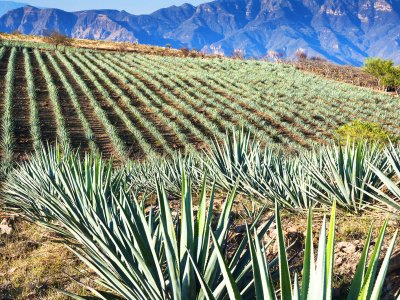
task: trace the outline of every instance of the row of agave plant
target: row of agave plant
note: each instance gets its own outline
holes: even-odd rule
[[[133,190],[132,176],[123,169],[115,170],[111,164],[97,156],[88,155],[82,160],[77,153],[57,148],[49,148],[37,152],[28,163],[23,164],[10,175],[5,185],[4,207],[31,221],[56,232],[79,258],[98,275],[99,289],[87,287],[93,294],[90,299],[280,299],[332,299],[334,271],[334,260],[336,201],[333,202],[328,228],[324,217],[319,237],[316,260],[314,254],[312,222],[312,208],[309,209],[304,255],[303,269],[300,276],[291,272],[280,215],[281,202],[276,201],[274,217],[264,220],[265,206],[252,216],[252,223],[245,224],[246,232],[232,250],[230,236],[232,220],[232,210],[239,183],[234,184],[219,212],[214,210],[217,191],[217,184],[209,186],[207,175],[201,180],[197,213],[195,212],[192,180],[183,167],[179,170],[181,195],[180,212],[173,212],[166,189],[167,181],[161,177],[151,180],[155,184],[157,203],[146,201],[147,195]],[[369,231],[361,257],[346,299],[379,299],[395,243],[397,231],[389,244],[383,261],[379,261],[388,222],[384,222],[370,255],[372,226]],[[278,251],[274,258],[266,254],[271,244],[276,242]],[[276,224],[276,236],[273,240],[265,235]],[[68,296],[77,299],[89,299],[65,291]]]
[[[228,134],[222,143],[215,142],[211,150],[201,155],[177,155],[169,159],[153,159],[144,163],[133,163],[123,168],[136,191],[155,193],[156,186],[152,179],[157,176],[162,180],[164,185],[169,192],[179,194],[182,174],[184,172],[196,183],[202,182],[202,178],[206,176],[209,183],[216,182],[217,186],[227,192],[237,185],[237,192],[264,204],[272,206],[277,202],[285,208],[296,211],[317,207],[328,208],[335,200],[341,209],[355,213],[359,213],[368,208],[388,208],[395,211],[400,211],[400,204],[392,198],[381,192],[383,186],[388,187],[396,196],[400,196],[400,192],[392,180],[396,175],[400,179],[400,147],[391,144],[384,146],[376,144],[361,143],[355,144],[349,143],[344,146],[332,144],[320,147],[294,155],[288,155],[275,148],[263,147],[248,134],[242,130]]]
[[[394,178],[400,178],[400,158],[398,148],[392,145],[388,147],[363,145],[331,146],[293,157],[268,148],[263,148],[242,131],[227,136],[223,144],[214,144],[214,149],[203,156],[177,156],[168,160],[156,159],[143,163],[133,163],[122,168],[113,168],[112,163],[90,154],[81,159],[78,153],[66,148],[42,147],[31,159],[14,170],[6,180],[3,200],[5,208],[58,233],[73,252],[99,275],[99,283],[103,288],[99,291],[89,288],[98,299],[233,299],[331,299],[334,269],[335,214],[337,205],[345,210],[358,212],[379,202],[399,209],[395,197],[400,198],[400,191]],[[383,262],[379,262],[387,222],[384,222],[368,262],[369,247],[371,242],[371,227],[347,299],[379,299],[397,232],[390,243]],[[282,207],[289,209],[309,209],[302,275],[291,274],[288,261],[279,211]],[[233,248],[229,233],[233,217],[231,213],[235,197],[239,192],[266,204],[246,225],[246,235]],[[325,218],[320,232],[316,262],[314,258],[311,211],[315,206],[333,206],[327,238]],[[266,255],[268,248],[274,241],[265,237],[276,222],[278,251],[275,258]],[[220,212],[214,211],[215,194],[221,194],[221,188],[227,192],[228,196]],[[180,213],[170,211],[169,198],[177,195],[181,196]],[[264,210],[273,203],[275,208],[275,217],[263,222]],[[192,190],[198,192],[199,201],[197,213],[193,208]],[[156,194],[158,201],[154,206],[152,194]],[[84,298],[69,294],[78,299]]]

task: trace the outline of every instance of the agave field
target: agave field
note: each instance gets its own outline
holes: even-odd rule
[[[337,212],[356,216],[371,213],[394,220],[400,216],[400,145],[394,144],[349,143],[337,146],[332,140],[338,127],[355,119],[362,119],[379,123],[396,135],[400,135],[399,99],[377,92],[327,80],[298,71],[289,65],[221,58],[184,58],[66,48],[61,51],[14,42],[0,47],[0,65],[1,169],[7,176],[2,179],[1,210],[51,230],[97,277],[96,286],[84,285],[92,296],[87,298],[62,290],[69,297],[81,299],[333,299],[333,288],[336,283],[335,253]],[[392,257],[398,246],[396,227],[387,234],[390,221],[382,221],[380,231],[374,235],[372,223],[361,248],[359,260],[344,297],[348,299],[380,299]],[[292,266],[293,254],[284,233],[281,212],[308,216],[304,242],[296,253],[301,255],[301,268]],[[234,206],[239,205],[238,196],[253,205],[242,209],[242,231],[234,233]],[[317,210],[320,216],[318,240],[314,239],[313,214]]]
[[[0,48],[0,93],[3,100],[0,107],[2,144],[0,151],[4,169],[14,160],[22,159],[45,141],[67,144],[82,151],[101,152],[105,158],[111,156],[120,161],[164,155],[170,155],[177,151],[188,153],[207,147],[214,139],[221,140],[227,129],[242,127],[264,144],[275,145],[289,151],[294,151],[317,144],[325,143],[331,139],[336,128],[356,118],[364,119],[382,124],[394,134],[400,134],[398,114],[392,113],[398,110],[398,101],[394,98],[368,90],[329,81],[297,71],[292,66],[255,61],[244,61],[219,58],[186,58],[103,52],[70,48],[61,52],[14,45]]]
[[[340,209],[355,213],[372,209],[385,210],[398,217],[400,210],[400,191],[393,176],[400,174],[399,151],[396,145],[381,149],[366,145],[331,146],[309,153],[303,158],[283,157],[281,153],[261,149],[258,143],[250,141],[250,135],[241,133],[228,135],[223,144],[216,144],[206,156],[178,156],[173,159],[160,159],[118,167],[96,155],[88,154],[84,157],[66,147],[46,147],[38,149],[32,158],[11,172],[5,183],[3,205],[6,210],[55,232],[76,256],[97,274],[102,290],[86,286],[95,299],[332,299],[335,274],[336,210]],[[371,223],[358,264],[347,291],[347,299],[380,299],[396,243],[397,229],[390,239],[385,239],[388,223],[386,219],[373,243]],[[283,208],[295,213],[308,212],[302,269],[295,273],[291,267],[290,247],[285,241],[280,212]],[[245,231],[239,240],[232,241],[233,205],[238,194],[256,197],[263,203],[245,211]],[[329,225],[325,216],[322,221],[318,245],[315,250],[313,235],[313,209],[331,210]],[[181,198],[180,204],[174,208],[170,204],[175,192]],[[75,299],[90,299],[65,291],[61,292]],[[275,212],[273,216],[265,218],[265,212],[270,209]],[[225,201],[218,200],[223,193],[227,195]],[[276,232],[272,238],[266,234]],[[217,211],[216,202],[222,207]],[[277,244],[277,252],[271,249]]]

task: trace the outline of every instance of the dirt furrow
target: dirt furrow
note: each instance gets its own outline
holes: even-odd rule
[[[166,140],[171,148],[175,149],[183,149],[183,145],[180,144],[173,130],[166,124],[160,120],[151,108],[139,100],[132,90],[131,86],[128,86],[129,82],[124,82],[120,79],[116,77],[112,74],[105,68],[99,64],[95,64],[115,83],[116,83],[130,100],[130,105],[134,106],[145,118],[154,124],[157,129]],[[133,114],[129,112],[127,108],[125,103],[119,99],[119,106],[128,114],[130,119],[134,122],[137,127],[142,133],[144,137],[159,153],[163,153],[163,147],[155,140],[153,136],[143,125],[138,122]],[[146,94],[143,95],[147,96]]]
[[[32,64],[32,68],[34,76],[34,82],[36,89],[38,109],[39,118],[40,122],[40,129],[43,142],[54,143],[57,139],[57,128],[55,120],[55,115],[51,103],[48,90],[45,79],[41,71],[37,60],[35,56],[30,50],[30,56]]]
[[[7,72],[8,62],[10,54],[11,53],[10,48],[7,48],[6,52],[3,57],[0,61],[0,123],[2,119],[4,111],[4,100],[5,86],[6,84],[5,79]],[[0,136],[2,136],[2,126],[0,126]],[[2,157],[2,147],[0,147],[0,157]]]
[[[69,61],[74,67],[79,75],[85,82],[85,83],[91,91],[101,107],[104,111],[107,117],[117,130],[120,137],[125,143],[128,150],[129,157],[134,158],[140,158],[144,157],[144,153],[134,138],[132,133],[126,127],[124,123],[114,110],[114,109],[107,101],[99,90],[92,81],[79,66],[75,64],[73,60],[66,56]],[[110,93],[110,98],[114,99],[118,97],[114,93]]]
[[[14,131],[15,141],[14,156],[16,160],[22,160],[27,158],[29,153],[33,153],[33,141],[30,128],[30,101],[27,89],[27,83],[25,75],[25,71],[24,58],[22,49],[18,49],[16,57],[16,61],[14,85],[14,90],[12,102],[13,102],[13,109]]]
[[[77,81],[68,71],[64,64],[60,61],[56,55],[55,57],[56,61],[57,61],[64,73],[69,83],[72,85],[77,96],[79,98],[83,113],[88,121],[91,129],[93,131],[95,138],[95,142],[97,146],[100,153],[106,158],[115,157],[117,156],[112,142],[110,138],[107,134],[105,129],[103,125],[94,111],[89,101],[82,90]]]
[[[51,75],[54,83],[57,87],[58,92],[58,96],[62,114],[65,120],[65,125],[69,135],[71,146],[75,149],[79,148],[82,153],[89,151],[88,141],[87,141],[83,127],[79,119],[69,95],[56,71],[46,55],[42,55],[43,59],[46,64]]]

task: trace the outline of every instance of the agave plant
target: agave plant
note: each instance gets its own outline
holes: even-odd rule
[[[129,181],[129,183],[134,190],[139,193],[145,193],[149,194],[156,193],[157,189],[156,183],[153,178],[157,177],[161,181],[164,188],[169,195],[179,196],[181,192],[182,175],[185,174],[195,186],[193,187],[200,189],[201,185],[202,179],[206,173],[206,168],[202,160],[193,154],[183,155],[179,153],[167,158],[158,157],[149,159],[144,162],[131,162],[123,167],[121,170]]]
[[[147,206],[134,194],[123,173],[113,171],[112,166],[97,156],[87,155],[81,162],[79,154],[58,148],[49,148],[37,153],[30,162],[23,164],[11,174],[5,186],[5,207],[20,213],[26,218],[58,233],[73,252],[99,276],[99,283],[107,292],[98,291],[88,287],[97,299],[276,299],[279,295],[283,299],[331,299],[334,257],[336,201],[333,205],[327,239],[325,217],[319,239],[317,262],[314,261],[311,209],[309,210],[301,289],[295,273],[293,284],[286,251],[278,202],[275,207],[277,231],[278,257],[268,262],[265,254],[267,247],[261,242],[274,219],[269,219],[264,225],[258,226],[264,210],[247,213],[254,221],[247,226],[247,233],[240,241],[233,252],[227,253],[228,235],[231,219],[231,212],[236,192],[235,187],[228,196],[216,221],[214,217],[215,185],[208,194],[205,176],[201,186],[200,199],[197,214],[194,213],[190,179],[182,172],[180,213],[172,212],[169,200],[160,180],[156,182],[158,204],[154,207]],[[379,299],[397,233],[393,237],[379,272],[378,264],[387,222],[384,222],[368,264],[367,259],[371,237],[371,228],[347,299]],[[279,277],[275,270],[279,271],[280,290],[275,290],[274,278]],[[70,296],[80,300],[86,298],[64,292]]]
[[[357,213],[361,211],[371,204],[371,198],[368,196],[373,192],[374,188],[379,187],[382,183],[379,177],[375,174],[370,166],[371,164],[376,166],[385,173],[387,172],[387,161],[384,156],[382,148],[377,145],[371,145],[364,143],[352,144],[348,143],[345,147],[332,145],[323,147],[319,150],[315,151],[304,160],[309,160],[305,165],[308,170],[312,180],[318,187],[313,189],[320,195],[320,199],[324,199],[322,203],[332,203],[335,198],[339,206],[344,209]]]
[[[400,215],[400,189],[398,185],[400,177],[400,156],[399,149],[392,144],[391,144],[385,148],[384,152],[386,156],[389,165],[392,172],[387,174],[386,170],[382,170],[380,166],[372,164],[370,166],[372,170],[375,174],[381,180],[383,184],[387,189],[389,193],[385,193],[382,189],[374,186],[368,187],[374,192],[371,196],[385,204],[396,211]]]
[[[246,173],[247,167],[248,165],[253,163],[253,154],[260,153],[260,147],[258,143],[251,139],[251,135],[250,132],[245,132],[243,128],[240,131],[232,130],[232,132],[227,132],[222,144],[215,140],[212,147],[212,151],[206,153],[206,158],[205,163],[209,165],[210,176],[217,178],[219,184],[227,189],[231,189],[238,181],[242,173]]]
[[[245,133],[243,129],[238,132],[234,130],[228,134],[222,144],[215,143],[211,152],[206,154],[209,172],[215,176],[220,184],[226,188],[232,187],[238,181],[238,191],[265,203],[273,204],[277,202],[288,208],[295,209],[307,209],[316,203],[315,199],[317,194],[313,188],[311,178],[302,165],[302,161],[297,158],[291,157],[286,157],[283,153],[270,146],[265,146],[263,150],[259,143],[251,139],[250,132]]]
[[[202,183],[198,213],[194,214],[190,180],[182,173],[182,200],[180,206],[180,214],[172,212],[168,198],[160,180],[157,184],[157,193],[158,203],[156,207],[148,207],[133,194],[121,173],[113,174],[112,165],[103,161],[100,157],[86,156],[82,162],[78,154],[64,155],[60,152],[54,151],[42,155],[23,165],[10,176],[5,188],[6,199],[5,204],[13,209],[20,209],[24,217],[58,233],[73,252],[99,276],[99,284],[112,293],[104,293],[91,289],[94,295],[101,299],[207,299],[194,273],[199,271],[208,286],[213,289],[217,299],[225,299],[229,294],[226,288],[222,269],[217,262],[229,244],[228,235],[231,222],[231,212],[235,196],[235,188],[231,191],[223,205],[218,220],[214,220],[215,185],[207,196],[206,179]],[[251,254],[247,244],[247,236],[244,236],[233,252],[225,259],[230,273],[237,286],[243,289],[252,281]],[[273,220],[269,219],[258,231],[258,237],[262,239]],[[250,226],[251,230],[255,229],[262,215],[261,210]],[[250,296],[254,289],[250,287],[246,291]]]
[[[265,249],[256,231],[247,228],[248,241],[252,259],[253,281],[250,285],[254,285],[255,297],[251,298],[262,299],[288,299],[319,300],[332,299],[334,270],[335,217],[336,204],[334,202],[328,231],[328,237],[326,237],[326,216],[324,218],[319,238],[317,260],[315,261],[314,254],[312,228],[312,213],[310,208],[307,226],[301,287],[296,273],[292,280],[285,245],[279,209],[276,204],[276,214],[278,253],[279,262],[278,266],[279,272],[279,289],[275,285],[271,275],[271,267],[266,258]],[[369,231],[362,254],[353,279],[347,298],[348,300],[355,299],[379,299],[382,289],[397,236],[397,230],[391,241],[379,271],[378,269],[380,254],[387,225],[387,220],[382,227],[368,264],[368,254],[371,241],[372,225]],[[243,296],[245,290],[237,285],[229,269],[217,243],[215,243],[218,260],[224,276],[230,299],[249,299]],[[207,299],[217,299],[214,295],[213,291],[207,284],[200,272],[196,273],[207,295]]]
[[[243,189],[250,195],[253,195],[263,202],[269,202],[273,204],[277,202],[281,205],[292,210],[303,210],[314,206],[317,202],[316,200],[318,195],[315,191],[315,185],[310,176],[304,167],[300,159],[292,157],[285,157],[282,153],[269,150],[266,148],[263,155],[263,160],[269,163],[259,163],[249,164],[248,170],[246,174],[242,173],[241,177]]]

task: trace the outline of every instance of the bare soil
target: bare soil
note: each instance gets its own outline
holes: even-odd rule
[[[69,134],[71,145],[74,149],[80,149],[82,153],[89,151],[88,141],[85,136],[85,132],[76,112],[71,99],[60,78],[53,66],[49,60],[46,54],[41,56],[42,57],[52,77],[54,84],[57,86],[59,103],[61,108],[62,115],[64,116],[65,124],[67,130]]]
[[[36,88],[38,111],[40,123],[40,129],[42,141],[52,144],[57,140],[57,128],[56,124],[54,111],[50,99],[49,92],[47,86],[46,81],[41,71],[37,60],[34,54],[30,52],[32,66],[32,70],[34,75],[34,84]]]
[[[14,83],[13,106],[14,128],[15,143],[14,154],[16,160],[25,160],[33,150],[33,142],[30,129],[30,101],[27,89],[27,84],[25,76],[25,67],[22,49],[18,49],[16,57],[16,62]]]
[[[79,100],[83,113],[88,121],[89,125],[95,136],[95,142],[100,152],[106,157],[116,156],[114,148],[109,136],[107,135],[104,127],[101,122],[99,118],[95,113],[89,101],[74,77],[69,73],[67,69],[61,61],[55,55],[55,58],[63,70],[66,77],[68,81],[72,86]]]
[[[115,126],[121,139],[125,142],[126,145],[132,154],[131,157],[136,158],[141,157],[143,154],[137,144],[133,137],[132,133],[127,129],[123,121],[119,117],[114,110],[108,103],[101,93],[94,84],[85,73],[79,66],[74,64],[74,62],[67,57],[68,61],[72,64],[79,75],[85,82],[85,83],[93,94],[95,98],[105,113],[108,119],[113,126]],[[112,99],[118,98],[116,94],[115,93],[110,94]]]

